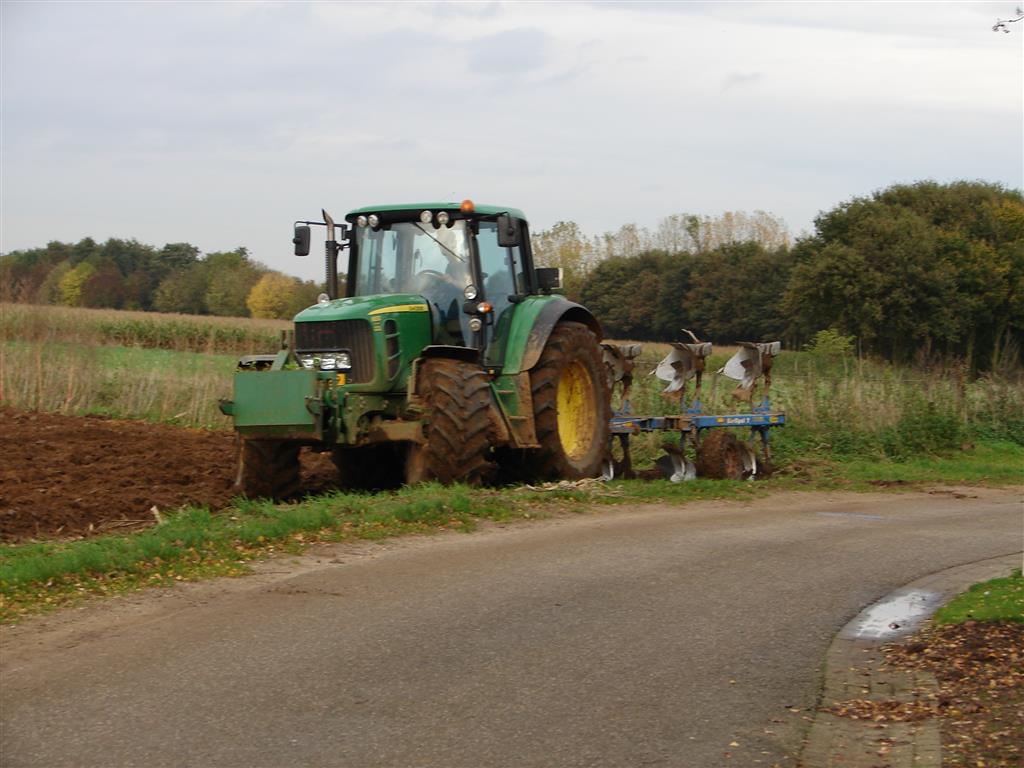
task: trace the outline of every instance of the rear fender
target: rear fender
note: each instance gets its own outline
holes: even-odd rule
[[[530,296],[517,306],[506,349],[502,374],[513,375],[530,369],[535,366],[555,325],[563,321],[579,322],[589,327],[600,341],[603,337],[601,326],[594,316],[582,306],[557,295],[553,296]]]

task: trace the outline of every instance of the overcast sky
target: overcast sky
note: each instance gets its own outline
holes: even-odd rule
[[[765,209],[782,217],[794,233],[810,229],[817,212],[899,181],[977,179],[1024,187],[1024,21],[1007,34],[991,32],[995,19],[1012,17],[1015,2],[943,3],[356,3],[2,2],[1,251],[32,247],[54,240],[133,238],[154,245],[187,240],[207,252],[245,245],[259,261],[292,274],[321,278],[321,259],[290,254],[291,222],[327,209],[337,217],[362,204],[462,198],[523,208],[534,231],[570,219],[594,235],[632,221],[651,228],[666,214]]]

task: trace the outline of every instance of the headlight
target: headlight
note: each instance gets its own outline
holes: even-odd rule
[[[379,218],[377,214],[370,214],[368,218],[368,223],[371,228],[377,228],[379,222]]]
[[[366,215],[359,215],[356,220],[357,226],[362,227],[367,226],[368,221]]]
[[[440,211],[437,215],[436,220],[438,225],[441,226],[447,225],[449,221],[449,214],[445,211]]]
[[[420,222],[424,224],[431,224],[433,217],[432,212],[428,210],[423,210],[420,215]]]
[[[348,370],[352,368],[351,363],[350,354],[346,352],[339,352],[335,353],[325,353],[318,355],[307,353],[297,355],[298,359],[304,368],[312,370],[322,370],[326,371],[341,370]]]
[[[320,370],[347,370],[351,368],[351,363],[349,353],[326,354],[320,357]]]

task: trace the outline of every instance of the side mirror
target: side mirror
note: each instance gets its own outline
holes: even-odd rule
[[[516,247],[521,245],[521,236],[520,221],[506,214],[502,214],[497,217],[497,235],[499,247]]]
[[[562,268],[553,268],[536,268],[535,273],[538,286],[541,290],[548,291],[559,289],[562,285],[563,272]]]
[[[296,225],[294,229],[294,235],[292,241],[294,245],[294,252],[296,256],[305,256],[309,254],[310,248],[310,228],[306,225]]]

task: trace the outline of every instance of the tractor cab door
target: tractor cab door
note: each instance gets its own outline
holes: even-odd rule
[[[515,298],[529,293],[526,268],[521,247],[502,247],[498,245],[497,223],[493,221],[480,221],[477,237],[483,298],[493,306],[492,323],[489,330],[485,361],[488,366],[500,367],[504,358],[504,352],[516,306]]]

